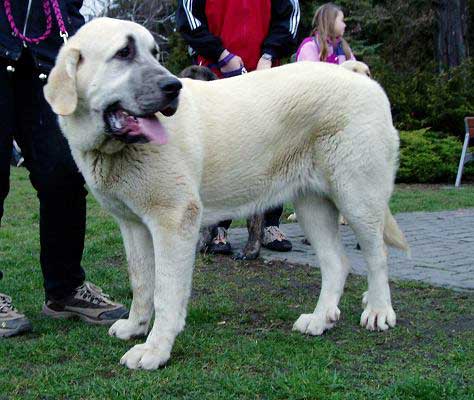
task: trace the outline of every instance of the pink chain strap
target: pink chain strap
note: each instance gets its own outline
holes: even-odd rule
[[[11,9],[11,5],[10,0],[4,0],[4,4],[5,12],[11,28],[15,35],[25,42],[37,44],[42,41],[46,39],[51,33],[52,28],[52,24],[51,5],[52,5],[58,25],[60,31],[60,35],[66,43],[68,35],[61,13],[59,5],[57,0],[43,0],[43,8],[46,19],[46,28],[44,33],[40,36],[36,38],[31,38],[26,36],[21,33],[15,24]]]

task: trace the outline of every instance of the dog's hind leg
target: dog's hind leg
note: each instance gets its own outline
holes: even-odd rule
[[[198,239],[201,216],[201,205],[196,201],[190,200],[187,206],[176,208],[156,211],[151,215],[145,216],[145,221],[153,237],[155,260],[155,277],[154,302],[155,318],[154,323],[145,343],[134,346],[123,356],[120,362],[132,369],[155,369],[165,364],[168,361],[176,336],[184,329],[187,305],[191,292],[192,275],[195,256],[195,247]]]
[[[340,236],[338,219],[340,214],[334,204],[328,199],[315,195],[307,195],[294,201],[299,223],[316,252],[321,269],[322,281],[321,291],[316,308],[312,314],[302,314],[294,324],[293,330],[312,335],[320,335],[326,330],[332,328],[341,315],[338,305],[350,267],[344,251]]]
[[[260,253],[262,243],[263,235],[263,226],[264,214],[257,214],[247,219],[248,240],[242,252],[239,252],[233,259],[240,260],[252,260],[257,259]]]
[[[124,243],[128,263],[129,277],[133,293],[133,299],[128,319],[121,319],[115,322],[109,329],[109,334],[124,340],[139,336],[143,336],[147,334],[149,323],[153,314],[154,269],[154,255],[152,238],[146,226],[141,223],[121,220],[119,223]]]
[[[365,307],[360,320],[361,325],[370,330],[386,330],[390,327],[394,327],[396,323],[396,315],[392,307],[390,290],[388,280],[387,249],[385,245],[383,235],[386,204],[383,202],[372,202],[375,204],[370,204],[366,196],[361,196],[357,200],[352,199],[354,207],[349,207],[345,210],[341,210],[345,216],[355,233],[368,267],[368,291],[363,294],[363,304]],[[357,209],[357,213],[353,212]]]

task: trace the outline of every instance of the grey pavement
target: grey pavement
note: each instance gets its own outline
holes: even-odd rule
[[[463,290],[474,290],[474,208],[454,211],[400,213],[395,216],[411,247],[411,259],[403,252],[390,248],[389,259],[389,274],[391,278],[422,281],[434,285]],[[263,249],[261,255],[266,260],[285,260],[290,263],[308,265],[317,267],[317,260],[312,247],[302,244],[303,232],[297,223],[281,224],[281,229],[293,243],[293,250],[288,253],[278,253]],[[351,229],[347,226],[341,225],[342,239],[352,267],[352,273],[361,274],[366,274],[366,265],[361,252],[356,249],[356,239]],[[247,229],[240,228],[230,229],[229,238],[234,249],[241,250],[245,244],[247,237]]]

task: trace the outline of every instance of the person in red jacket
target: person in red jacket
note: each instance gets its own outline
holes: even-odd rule
[[[209,66],[222,79],[261,69],[269,68],[279,64],[279,59],[290,55],[296,43],[296,37],[300,16],[299,0],[179,0],[176,15],[177,29],[197,57],[197,64]],[[265,213],[263,246],[276,251],[290,251],[292,247],[291,243],[279,229],[279,220],[284,208],[280,206]],[[211,253],[229,254],[232,250],[227,238],[227,231],[232,221],[222,221],[214,229],[212,242],[208,247]]]

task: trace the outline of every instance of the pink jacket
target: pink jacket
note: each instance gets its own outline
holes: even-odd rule
[[[320,52],[318,40],[315,36],[311,36],[304,39],[300,45],[297,51],[296,56],[296,61],[320,61]],[[346,57],[342,49],[340,40],[335,50],[333,44],[328,42],[328,57],[326,61],[332,63],[341,64],[346,61]],[[356,60],[354,56],[351,51],[350,60]]]

